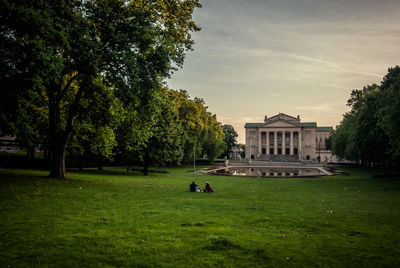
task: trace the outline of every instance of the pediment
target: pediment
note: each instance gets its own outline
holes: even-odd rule
[[[259,127],[262,127],[260,128],[267,127],[299,127],[298,125],[287,121],[281,120],[275,120],[277,121],[270,122],[265,124]]]
[[[298,118],[282,113],[280,113],[276,115],[269,118],[268,119],[272,121],[284,119],[283,120],[291,121],[289,120],[299,120]]]

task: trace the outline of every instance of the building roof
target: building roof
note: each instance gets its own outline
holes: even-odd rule
[[[317,132],[329,132],[333,131],[333,127],[325,126],[323,127],[317,127]]]
[[[317,126],[316,122],[300,122],[301,127],[317,127]]]
[[[317,126],[316,122],[300,122],[300,126],[303,127],[317,127]],[[245,128],[251,128],[261,126],[265,124],[266,123],[246,123],[245,126]],[[331,128],[333,130],[331,127],[320,127],[323,128]],[[330,130],[320,130],[323,131],[332,131]]]
[[[303,127],[316,128],[318,132],[329,132],[333,131],[333,127],[327,126],[317,127],[317,123],[315,122],[300,122],[300,126]],[[259,123],[246,123],[244,127],[247,128],[255,128],[266,124],[265,122],[261,122]]]
[[[275,118],[278,119],[284,119],[285,117],[290,120],[291,119],[300,121],[300,119],[298,116],[297,118],[286,114],[284,113],[280,113],[278,114],[268,118],[267,117],[265,118],[270,120]]]
[[[245,128],[253,127],[257,127],[266,123],[246,123],[245,126]]]

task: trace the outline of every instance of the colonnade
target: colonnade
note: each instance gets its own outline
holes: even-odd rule
[[[258,151],[259,155],[301,155],[301,131],[286,130],[272,131],[264,131],[260,130],[258,136],[259,134],[258,141]],[[288,147],[286,143],[286,139],[290,134]],[[297,142],[295,145],[294,140],[295,133],[297,136]],[[265,136],[264,143],[262,137],[265,132]],[[278,145],[278,137],[280,137],[280,142]],[[287,153],[286,149],[289,149]]]

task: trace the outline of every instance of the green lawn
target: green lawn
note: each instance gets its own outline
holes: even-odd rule
[[[202,188],[208,179],[216,193],[189,193],[188,189],[193,177],[188,168],[167,168],[168,173],[153,173],[146,178],[136,171],[127,175],[123,169],[108,169],[100,171],[69,172],[70,181],[48,179],[46,171],[20,170],[0,170],[0,267],[58,266],[67,267],[160,267],[258,267],[400,267],[400,177],[371,178],[376,171],[352,169],[347,171],[351,175],[320,178],[241,178],[198,175],[195,179]]]

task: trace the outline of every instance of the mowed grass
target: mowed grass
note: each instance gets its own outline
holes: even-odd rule
[[[196,182],[203,188],[207,179],[214,188],[216,193],[190,193],[188,189],[193,177],[189,167],[164,169],[169,173],[153,173],[146,177],[137,172],[126,173],[124,169],[91,170],[67,173],[71,180],[48,179],[46,171],[22,170],[0,170],[0,267],[181,267],[400,267],[400,178],[393,177],[371,178],[378,170],[349,169],[350,176],[341,176],[318,178],[244,178],[196,175]]]

